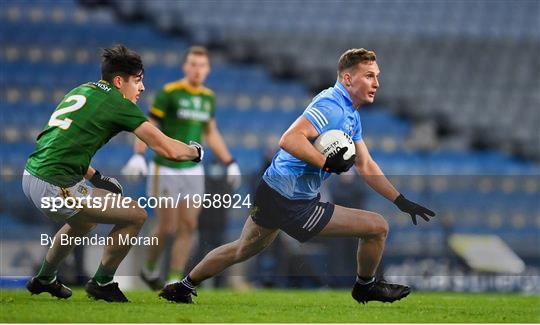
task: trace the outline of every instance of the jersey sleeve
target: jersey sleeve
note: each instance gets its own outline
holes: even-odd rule
[[[360,118],[358,112],[356,112],[356,118],[357,120],[356,127],[353,133],[352,138],[353,142],[357,142],[361,140],[362,140],[362,127]]]
[[[338,125],[342,115],[342,108],[336,104],[331,101],[320,101],[312,104],[304,111],[303,116],[309,120],[315,128],[320,135],[328,130],[339,128]]]
[[[152,106],[149,111],[149,115],[154,118],[158,120],[162,120],[166,115],[168,104],[168,97],[167,93],[163,88],[156,96],[156,97]]]
[[[126,131],[132,132],[143,123],[148,120],[145,115],[137,105],[129,101],[124,99],[117,107],[113,107],[114,115],[114,122],[119,129]]]

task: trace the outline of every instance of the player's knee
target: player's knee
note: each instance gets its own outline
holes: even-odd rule
[[[389,226],[387,222],[383,216],[379,214],[375,213],[370,213],[369,221],[360,223],[359,231],[359,237],[360,237],[366,240],[369,239],[375,239],[379,240],[380,239],[384,240],[387,236],[389,230]]]
[[[181,235],[193,235],[196,230],[198,225],[196,219],[192,219],[194,220],[183,220],[179,222],[177,232]]]
[[[134,211],[133,223],[137,225],[138,226],[142,227],[148,217],[147,211],[141,208],[135,208]]]
[[[173,237],[176,233],[176,229],[174,226],[170,225],[162,225],[158,228],[158,232],[160,236],[167,237]]]
[[[172,237],[176,232],[176,229],[174,225],[165,223],[166,222],[159,222],[155,228],[154,227],[153,234],[161,238],[167,237],[166,238]]]
[[[197,219],[193,219],[188,223],[188,227],[187,227],[189,232],[194,233],[197,229],[198,225],[198,221]]]
[[[84,223],[82,224],[70,223],[71,228],[70,231],[70,235],[77,236],[83,236],[87,234],[96,228],[97,224],[95,223]]]
[[[376,214],[376,218],[374,220],[374,234],[379,237],[382,237],[384,240],[387,236],[389,231],[389,227],[388,223],[382,215]]]

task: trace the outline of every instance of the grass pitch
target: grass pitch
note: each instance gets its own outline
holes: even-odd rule
[[[144,291],[125,292],[131,302],[126,304],[114,304],[88,299],[82,289],[76,289],[69,300],[58,300],[46,294],[31,296],[28,292],[20,290],[0,290],[0,322],[15,322],[38,323],[50,322],[61,323],[158,323],[165,322],[186,323],[225,322],[260,323],[283,322],[292,323],[299,322],[303,323],[320,322],[330,323],[413,322],[470,322],[477,323],[488,322],[492,323],[505,322],[536,323],[540,322],[540,296],[526,296],[515,294],[428,293],[414,292],[404,300],[389,304],[374,302],[362,305],[355,302],[348,291],[328,290],[257,290],[241,293],[225,290],[201,290],[194,305],[186,305],[170,303],[158,298],[156,292]]]

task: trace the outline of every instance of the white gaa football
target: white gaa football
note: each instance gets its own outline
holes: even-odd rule
[[[340,130],[335,129],[327,131],[322,134],[315,140],[314,145],[325,157],[343,147],[348,147],[348,149],[344,155],[344,159],[348,159],[355,154],[355,147],[351,137],[344,132]]]

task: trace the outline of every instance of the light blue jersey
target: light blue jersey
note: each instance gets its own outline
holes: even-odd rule
[[[313,199],[318,193],[323,181],[328,178],[330,174],[305,162],[294,157],[281,148],[273,158],[272,162],[262,177],[268,185],[285,197],[292,200],[307,199]],[[335,85],[319,93],[312,101],[302,115],[311,122],[319,134],[334,129],[342,130],[350,136],[355,143],[362,139],[362,130],[359,112],[352,105],[352,100],[343,85],[338,80]]]

